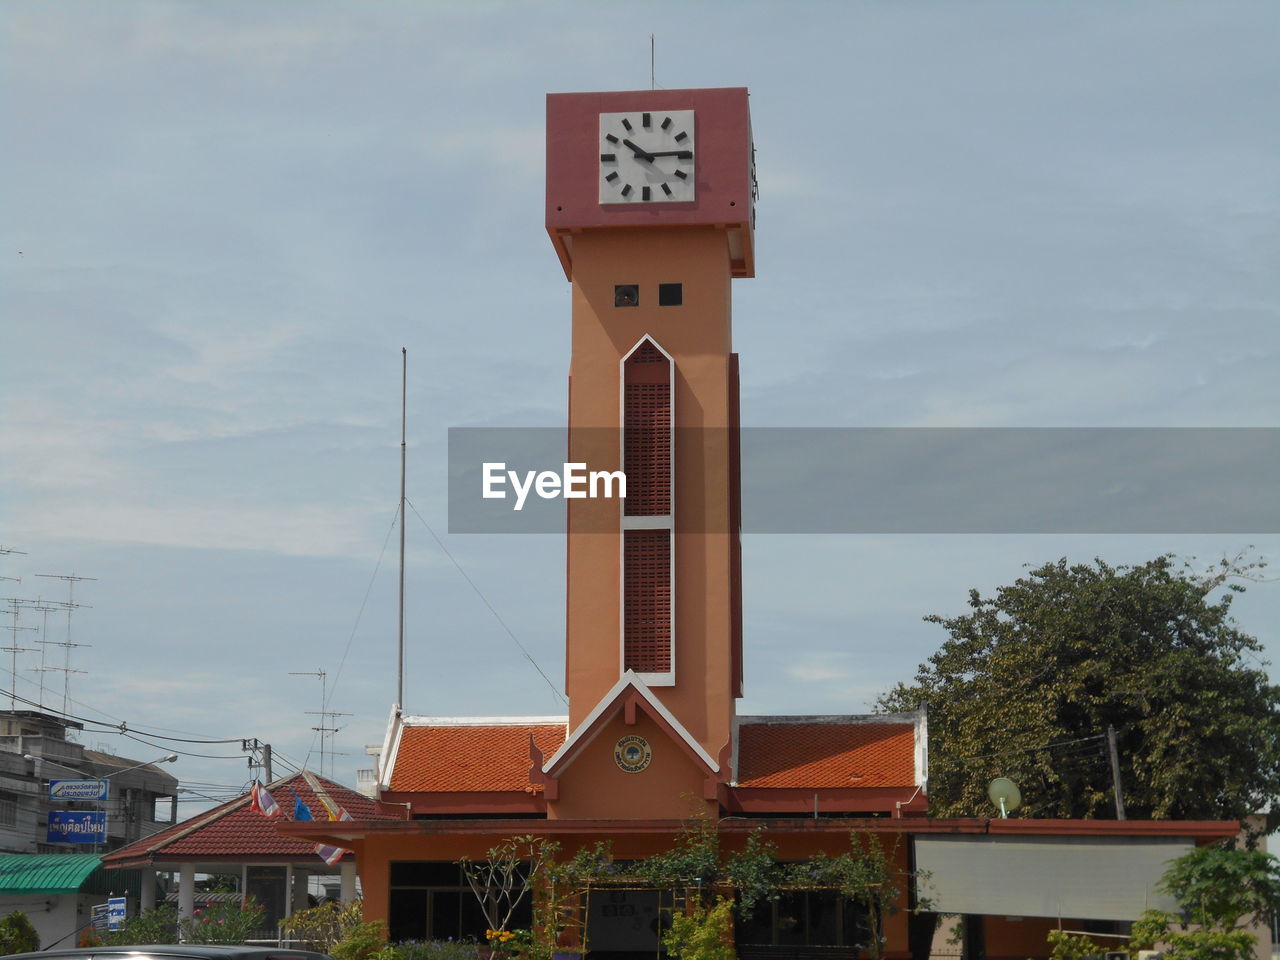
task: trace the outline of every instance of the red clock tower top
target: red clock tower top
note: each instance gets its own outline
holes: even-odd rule
[[[733,277],[754,277],[754,159],[746,88],[701,89],[551,94],[547,97],[546,225],[567,277],[573,276],[573,234],[589,230],[648,227],[709,226],[725,229]],[[643,165],[655,187],[637,185],[628,202],[613,202],[605,193],[612,163]],[[669,115],[681,118],[677,126],[691,125],[687,139],[667,144],[687,149],[659,151],[646,145],[641,126],[651,122],[654,134]],[[616,116],[620,125],[617,137],[606,133],[605,118]],[[670,173],[669,184],[688,185],[684,192],[667,190],[661,183],[663,172]],[[634,141],[626,136],[635,126]]]

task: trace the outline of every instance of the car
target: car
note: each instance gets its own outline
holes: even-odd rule
[[[332,960],[324,954],[310,951],[253,945],[201,944],[173,944],[169,945],[127,945],[56,949],[8,955],[4,960],[50,960],[55,957],[64,960]]]

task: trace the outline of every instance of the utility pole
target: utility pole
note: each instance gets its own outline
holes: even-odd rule
[[[400,521],[399,542],[398,642],[397,687],[397,710],[402,710],[404,701],[405,611],[405,571],[406,479],[407,403],[407,348],[402,347],[402,425],[399,516]]]
[[[251,754],[261,753],[261,762],[257,761],[252,754],[247,761],[251,770],[261,767],[263,771],[264,783],[269,784],[273,781],[272,770],[272,749],[270,744],[264,744],[256,738],[242,739],[242,750]]]
[[[1122,820],[1126,819],[1116,738],[1115,726],[1109,725],[1107,732],[1110,762],[1117,819]]]

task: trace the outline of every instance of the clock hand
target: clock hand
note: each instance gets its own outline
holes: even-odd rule
[[[621,142],[631,149],[636,156],[652,163],[653,155],[643,150],[627,138]]]
[[[668,151],[662,151],[650,152],[649,158],[668,156],[674,156],[680,159],[693,159],[693,152],[688,150],[672,150]]]

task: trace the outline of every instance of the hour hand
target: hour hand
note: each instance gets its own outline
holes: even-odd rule
[[[628,139],[624,139],[622,143],[633,151],[636,157],[651,162],[655,156],[645,151]]]
[[[680,159],[693,159],[693,152],[690,150],[671,150],[667,151],[657,151],[649,154],[649,158],[668,156],[674,156]]]

